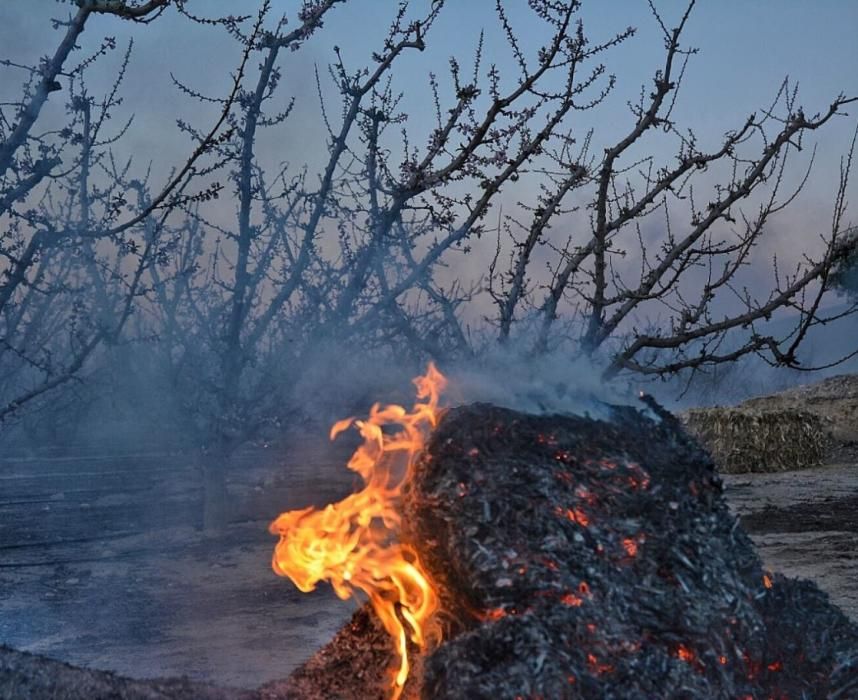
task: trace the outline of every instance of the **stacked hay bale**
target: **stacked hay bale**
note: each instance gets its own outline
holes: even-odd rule
[[[815,384],[799,386],[777,394],[749,399],[742,403],[740,407],[752,409],[796,409],[810,412],[817,415],[830,424],[833,440],[841,446],[858,446],[858,374],[833,376]]]
[[[739,407],[724,408],[693,409],[679,415],[686,429],[708,449],[722,473],[769,472],[787,471],[818,466],[824,461],[832,445],[830,422],[820,415],[797,409],[759,409]]]

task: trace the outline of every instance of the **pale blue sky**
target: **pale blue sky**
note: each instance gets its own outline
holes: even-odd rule
[[[801,101],[810,111],[824,106],[840,91],[858,95],[858,2],[851,0],[700,0],[691,18],[685,41],[701,50],[693,59],[679,104],[681,116],[706,139],[740,123],[747,114],[769,100],[786,73],[801,84]],[[172,132],[174,116],[200,116],[200,107],[177,97],[169,82],[169,72],[214,95],[225,90],[225,76],[235,63],[238,47],[219,31],[191,26],[171,12],[150,26],[139,26],[106,17],[94,17],[84,36],[84,52],[93,48],[104,35],[116,36],[121,46],[133,35],[137,46],[126,90],[126,110],[136,112],[138,123],[132,138],[149,143],[148,152],[158,155],[160,141],[168,154],[181,143]],[[606,139],[629,126],[625,100],[633,98],[661,61],[661,38],[644,0],[585,0],[581,14],[588,34],[598,41],[631,24],[640,30],[629,42],[603,56],[609,71],[619,76],[616,94],[598,112],[598,124]],[[393,0],[354,0],[332,14],[326,28],[286,64],[285,91],[309,97],[315,93],[309,70],[313,63],[326,64],[336,43],[353,66],[364,65],[375,48],[397,3]],[[410,119],[418,133],[422,110],[417,107],[428,69],[444,74],[447,56],[455,54],[467,65],[480,27],[488,29],[489,57],[506,66],[510,58],[498,39],[492,0],[449,0],[440,21],[428,38],[429,51],[404,61],[397,75],[401,87],[418,89]],[[59,33],[51,29],[47,18],[68,13],[72,7],[52,0],[0,0],[0,46],[4,57],[35,59],[54,50]],[[523,0],[506,0],[524,47],[534,49],[542,37]],[[189,8],[200,13],[251,12],[259,5],[255,0],[195,0]],[[819,136],[823,154],[840,152],[855,121],[843,119]],[[677,0],[658,0],[657,5],[671,27],[686,3]],[[299,3],[293,0],[274,0],[275,13],[292,14]],[[1,73],[3,94],[15,87],[16,74],[8,70]],[[107,73],[118,61],[118,51],[100,66]],[[97,90],[97,71],[93,71],[93,91]],[[148,129],[158,129],[154,144]],[[59,105],[62,92],[51,97]],[[308,104],[308,118],[316,104]]]
[[[749,113],[769,103],[786,74],[801,84],[800,101],[810,113],[825,108],[840,91],[858,96],[858,0],[699,0],[687,28],[685,43],[701,50],[692,59],[675,114],[682,124],[695,130],[703,146],[714,146],[724,131],[741,125]],[[187,139],[174,128],[178,117],[202,127],[212,123],[207,108],[178,94],[170,83],[170,72],[205,94],[223,95],[240,48],[220,30],[192,25],[171,10],[154,24],[143,26],[95,16],[85,32],[81,56],[92,51],[105,35],[116,36],[120,48],[90,72],[90,90],[97,95],[118,64],[122,48],[132,36],[136,45],[119,116],[135,113],[136,121],[122,146],[139,158],[152,158],[156,184],[188,149]],[[370,53],[378,48],[397,3],[393,0],[353,0],[332,12],[325,28],[298,52],[284,56],[283,101],[290,93],[300,98],[295,114],[286,127],[263,135],[261,152],[270,164],[288,160],[294,164],[321,159],[325,152],[325,136],[320,127],[312,71],[314,63],[323,69],[333,56],[332,47],[339,44],[351,68],[370,64]],[[595,43],[631,25],[639,28],[636,36],[601,57],[609,72],[618,75],[616,91],[596,112],[584,114],[575,123],[582,131],[595,126],[597,146],[621,137],[633,124],[625,102],[636,99],[642,84],[647,86],[663,59],[662,38],[645,0],[584,0],[582,14],[586,32]],[[440,20],[427,37],[428,51],[407,56],[395,74],[397,87],[407,92],[408,127],[418,144],[431,125],[431,102],[426,88],[430,69],[445,76],[448,57],[453,53],[467,67],[481,27],[487,29],[487,56],[513,77],[509,53],[500,38],[492,0],[449,0]],[[826,226],[838,173],[838,157],[848,146],[858,115],[858,104],[850,117],[839,119],[812,137],[820,145],[816,169],[799,204],[781,224],[792,232],[775,245],[798,252],[809,227]],[[20,61],[34,60],[53,51],[60,33],[50,28],[49,17],[68,15],[73,6],[51,0],[0,0],[0,54]],[[524,49],[533,52],[545,37],[523,0],[506,0]],[[258,6],[257,0],[194,0],[188,6],[200,14],[251,12]],[[679,0],[656,0],[667,26],[674,26],[686,4]],[[16,92],[16,71],[2,70],[0,92],[7,96]],[[274,0],[274,14],[294,15],[297,0]],[[674,151],[656,139],[650,148],[667,163]],[[53,93],[46,117],[61,111],[64,92]],[[415,17],[429,0],[414,0]],[[854,181],[849,191],[855,201],[858,190]],[[225,216],[232,204],[221,199]],[[333,116],[339,113],[335,102],[329,106]]]

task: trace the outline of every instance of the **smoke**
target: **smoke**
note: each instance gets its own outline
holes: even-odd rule
[[[637,403],[631,387],[601,381],[602,369],[595,362],[583,357],[574,357],[560,350],[536,357],[516,347],[496,347],[488,351],[477,360],[465,361],[454,365],[449,369],[450,387],[447,393],[447,403],[456,405],[483,402],[535,414],[561,414],[588,415],[594,418],[608,417],[611,405]]]

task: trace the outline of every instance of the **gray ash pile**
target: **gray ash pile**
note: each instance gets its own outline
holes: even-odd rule
[[[411,481],[405,498],[407,533],[442,592],[446,640],[425,659],[421,695],[425,698],[858,698],[858,629],[812,584],[765,572],[751,542],[727,507],[712,461],[667,413],[653,421],[634,409],[617,407],[609,421],[563,416],[530,416],[482,404],[449,410],[434,433]]]

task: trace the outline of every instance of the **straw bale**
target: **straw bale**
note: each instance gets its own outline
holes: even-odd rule
[[[680,416],[687,430],[707,448],[722,473],[777,472],[817,467],[823,462],[832,445],[829,421],[818,414],[792,408],[766,409],[736,408],[691,409]]]
[[[841,447],[858,447],[858,374],[832,376],[818,383],[799,386],[772,395],[752,398],[740,404],[740,408],[758,410],[789,409],[806,411],[817,415],[830,424],[833,440]]]

